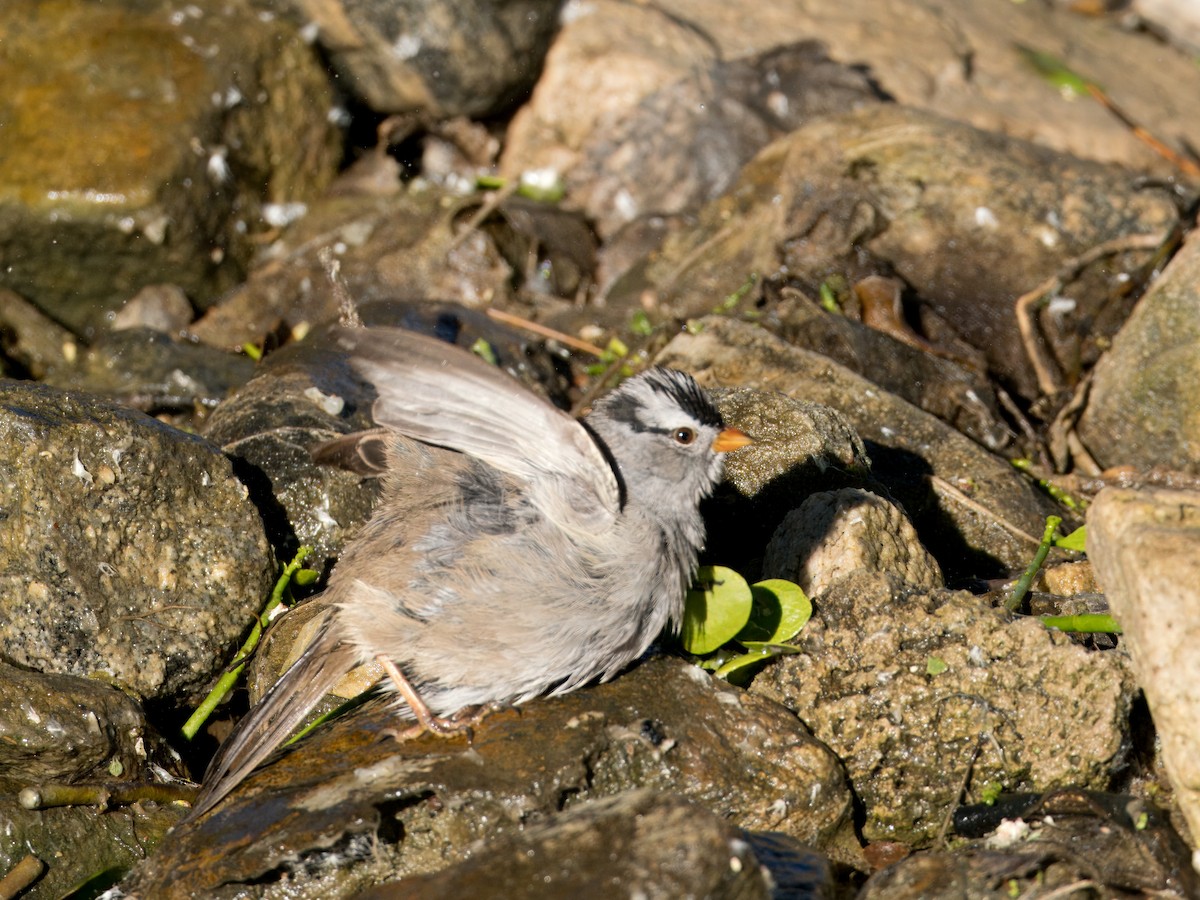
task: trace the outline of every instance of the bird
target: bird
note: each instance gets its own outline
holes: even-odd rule
[[[358,470],[382,477],[381,497],[362,531],[346,545],[324,592],[329,603],[310,645],[235,727],[208,767],[189,819],[211,810],[276,749],[341,677],[361,664],[380,662],[401,720],[443,735],[460,730],[471,711],[512,705],[610,679],[644,654],[665,627],[677,632],[706,531],[698,506],[722,478],[724,455],[754,442],[743,431],[726,425],[710,398],[689,374],[666,368],[646,368],[598,399],[587,416],[575,418],[525,389],[514,377],[460,347],[398,327],[339,327],[333,338],[358,375],[374,387],[373,429],[337,438],[313,450],[317,459],[356,458]]]

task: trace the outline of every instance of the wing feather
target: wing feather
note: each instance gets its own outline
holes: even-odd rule
[[[523,388],[513,377],[461,348],[404,329],[379,327],[364,329],[339,329],[337,343],[350,354],[352,366],[375,387],[378,397],[372,410],[376,424],[425,442],[464,452],[524,481],[541,512],[567,530],[595,533],[611,526],[620,508],[619,485],[614,471],[588,430],[579,422]]]

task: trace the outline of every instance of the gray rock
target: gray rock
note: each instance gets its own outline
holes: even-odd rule
[[[258,771],[212,813],[180,827],[130,879],[126,889],[161,898],[191,896],[186,890],[214,898],[233,896],[240,885],[255,882],[261,897],[277,897],[296,889],[306,859],[324,897],[347,897],[358,886],[442,869],[469,856],[476,841],[503,837],[550,815],[637,788],[679,794],[747,831],[773,830],[821,847],[846,824],[850,800],[838,762],[783,707],[739,690],[680,660],[652,659],[612,682],[490,715],[475,728],[473,740],[423,737],[399,744],[384,735],[397,721],[385,708],[371,706],[316,732]],[[315,864],[312,851],[324,853],[324,868]]]
[[[811,597],[818,597],[839,580],[857,571],[888,573],[910,585],[928,588],[943,587],[943,582],[938,564],[921,545],[911,524],[900,509],[877,495],[860,489],[844,489],[839,491],[815,493],[782,521],[767,546],[763,564],[763,578],[780,578],[795,582]]]
[[[1200,242],[1188,241],[1136,307],[1113,341],[1112,346],[1095,367],[1086,406],[1078,425],[1078,436],[1101,469],[1125,464],[1144,470],[1158,465],[1200,475],[1200,442],[1196,438],[1196,423],[1200,417],[1200,400],[1195,389],[1200,377]]]
[[[1098,495],[1088,511],[1088,552],[1115,616],[1121,625],[1138,682],[1145,694],[1162,746],[1163,758],[1180,807],[1193,835],[1200,834],[1200,737],[1195,726],[1200,719],[1200,701],[1194,688],[1200,678],[1200,661],[1195,650],[1200,637],[1200,612],[1197,608],[1196,589],[1200,581],[1200,492],[1161,489],[1135,490],[1108,487]]]
[[[829,405],[846,418],[865,442],[872,462],[871,474],[904,506],[923,543],[937,560],[947,577],[986,577],[1024,568],[1035,549],[1047,515],[1064,513],[1005,462],[939,420],[820,355],[787,344],[764,329],[720,317],[702,319],[698,333],[677,335],[657,360],[697,374],[703,384],[768,388],[805,401]]]
[[[0,576],[0,653],[11,662],[37,670],[107,679],[140,699],[177,697],[202,689],[252,620],[274,578],[274,565],[259,516],[227,458],[213,445],[129,409],[27,383],[0,382]]]
[[[1126,762],[1130,746],[1128,717],[1135,688],[1125,657],[1119,653],[1090,653],[1033,618],[1016,619],[964,592],[916,590],[886,575],[858,573],[838,581],[823,594],[811,620],[795,641],[803,653],[782,657],[758,675],[750,689],[786,704],[840,757],[863,809],[862,838],[927,846],[937,838],[964,791],[976,797],[987,788],[1032,792],[1073,785],[1103,790]]]
[[[148,328],[176,337],[182,334],[194,316],[194,312],[183,290],[172,284],[148,285],[127,301],[113,317],[112,326],[113,331],[142,327]]]

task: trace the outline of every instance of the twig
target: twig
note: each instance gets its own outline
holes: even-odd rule
[[[940,826],[936,844],[945,848],[947,842],[947,838],[953,819],[954,810],[964,796],[974,770],[974,766],[982,749],[985,740],[982,731],[978,736],[965,770],[956,791],[953,796]]]
[[[520,179],[511,179],[501,187],[489,195],[459,232],[453,238],[446,249],[447,255],[456,249],[473,233],[478,229],[480,225],[508,199],[519,191],[521,186]]]
[[[1043,394],[1051,395],[1064,388],[1057,368],[1040,342],[1034,313],[1042,307],[1048,298],[1060,291],[1066,283],[1078,277],[1085,268],[1102,258],[1127,251],[1154,249],[1170,238],[1170,233],[1160,234],[1139,234],[1122,236],[1098,244],[1078,256],[1063,263],[1058,272],[1018,298],[1015,303],[1014,312],[1023,345],[1037,377],[1039,388]]]
[[[596,345],[520,316],[490,307],[486,311],[489,317],[509,325],[523,329],[563,344],[579,351],[598,357],[603,356],[604,350]]]
[[[193,802],[199,789],[196,785],[184,784],[167,784],[133,783],[110,786],[99,784],[73,785],[51,783],[25,788],[18,793],[18,801],[24,809],[37,810],[66,806],[95,806],[103,808],[115,803],[124,805],[144,801],[152,801],[165,804],[178,801]]]
[[[37,880],[45,869],[45,863],[34,855],[28,854],[5,874],[0,880],[0,900],[11,900],[20,894]]]
[[[997,524],[1014,535],[1035,545],[1040,543],[1039,539],[999,516],[993,510],[974,500],[944,479],[935,475],[927,476],[932,486],[943,491],[953,499],[985,518],[993,520]]]

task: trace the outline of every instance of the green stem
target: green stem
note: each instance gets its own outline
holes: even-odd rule
[[[1067,632],[1122,634],[1122,628],[1111,615],[1103,614],[1081,614],[1077,615],[1049,616],[1041,616],[1042,622],[1048,627]]]
[[[186,740],[192,740],[212,712],[234,687],[245,665],[246,658],[254,651],[271,617],[271,613],[281,604],[286,591],[295,573],[299,570],[304,559],[311,551],[311,547],[301,546],[289,564],[285,567],[276,584],[267,603],[256,620],[248,637],[234,658],[232,668],[228,669],[181,729]]]
[[[1057,528],[1063,520],[1056,516],[1048,516],[1043,536],[1033,559],[1021,577],[1015,585],[1005,603],[1005,608],[1011,612],[1015,612],[1021,605],[1038,571],[1044,562],[1048,554]]]

